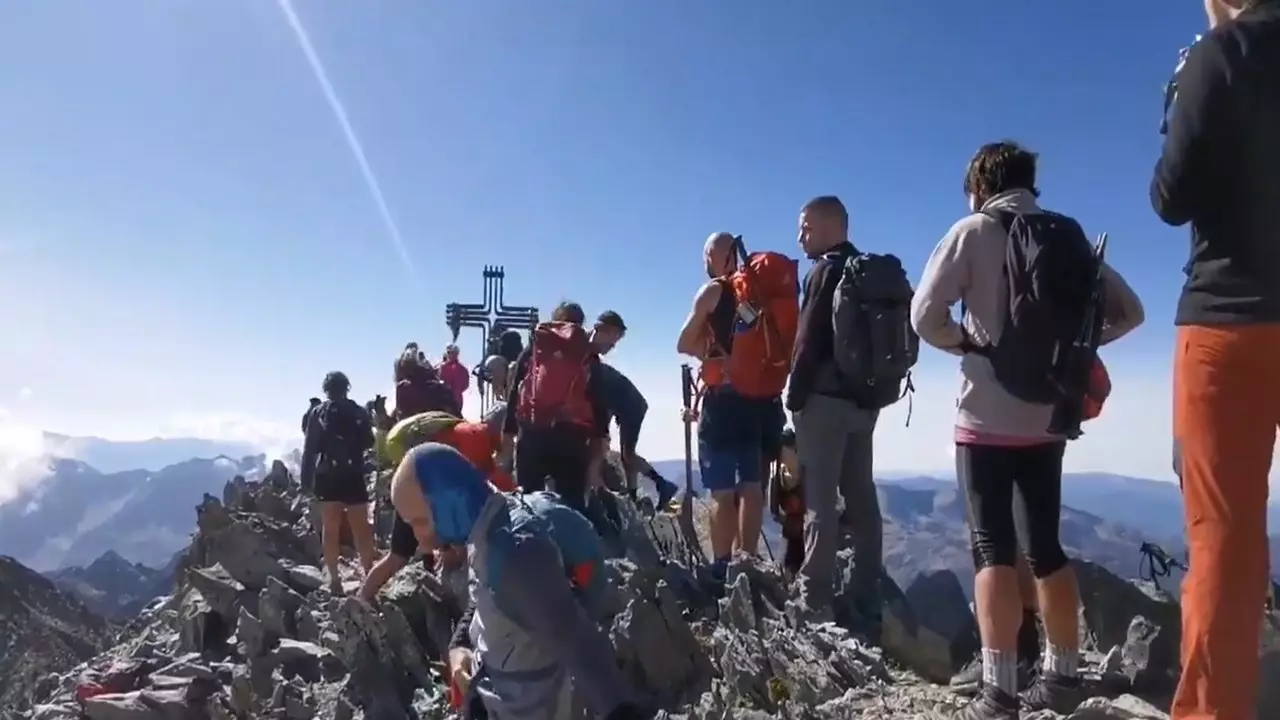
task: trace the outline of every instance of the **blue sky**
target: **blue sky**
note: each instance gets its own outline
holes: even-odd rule
[[[479,300],[482,264],[506,264],[508,301],[550,306],[564,297],[621,312],[632,329],[614,360],[645,389],[654,408],[641,448],[654,458],[681,453],[675,335],[702,275],[699,247],[710,231],[745,233],[749,247],[793,253],[797,210],[811,196],[835,192],[850,206],[853,238],[863,248],[897,253],[916,274],[939,237],[966,209],[960,186],[965,162],[981,142],[1012,137],[1040,152],[1043,202],[1111,235],[1110,259],[1145,299],[1149,323],[1105,354],[1119,385],[1106,415],[1070,455],[1073,467],[1167,476],[1172,307],[1181,283],[1188,231],[1160,225],[1147,201],[1162,94],[1177,54],[1205,24],[1198,1],[1087,4],[989,0],[971,3],[559,2],[297,2],[295,8],[369,162],[412,269],[405,261],[286,13],[274,0],[142,0],[126,3],[60,2],[5,3],[0,10],[0,300],[7,342],[0,358],[0,405],[11,433],[37,428],[121,438],[170,433],[284,438],[327,369],[345,369],[361,397],[389,388],[391,357],[410,338],[438,352],[449,339],[442,320],[445,302]],[[886,412],[878,433],[880,470],[946,470],[956,380],[952,359],[931,351],[922,359],[912,425],[904,429],[905,407]],[[478,360],[477,335],[462,336],[465,359]]]

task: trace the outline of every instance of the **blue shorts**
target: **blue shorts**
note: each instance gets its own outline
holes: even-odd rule
[[[761,483],[768,452],[779,443],[782,428],[778,421],[786,422],[778,399],[759,399],[743,397],[726,388],[713,388],[704,394],[698,431],[699,464],[702,484],[710,492],[729,491],[748,483]]]

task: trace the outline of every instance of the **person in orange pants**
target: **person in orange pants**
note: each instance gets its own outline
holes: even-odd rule
[[[1268,479],[1280,416],[1280,172],[1280,63],[1272,49],[1280,45],[1280,0],[1203,0],[1210,27],[1203,37],[1185,52],[1166,97],[1166,135],[1151,185],[1151,202],[1158,216],[1171,226],[1192,225],[1187,278],[1178,304],[1173,391],[1175,466],[1180,465],[1190,569],[1182,585],[1182,674],[1171,711],[1172,720],[1245,720],[1252,718],[1259,681],[1258,649],[1263,609],[1268,591],[1267,499]]]
[[[1280,414],[1280,323],[1230,326],[1182,326],[1177,333],[1174,378],[1174,427],[1179,449],[1186,528],[1190,554],[1189,571],[1182,585],[1182,674],[1172,712],[1174,720],[1245,720],[1251,718],[1258,685],[1258,641],[1269,584],[1269,559],[1266,517],[1269,473]]]

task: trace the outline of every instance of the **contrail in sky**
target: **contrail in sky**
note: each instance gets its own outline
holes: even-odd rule
[[[291,0],[278,0],[278,4],[295,35],[310,67],[341,129],[389,235],[391,241],[410,275],[417,279],[417,273],[402,236],[387,204],[379,183],[369,163],[361,143],[349,120],[344,106],[336,92],[302,22],[294,10]]]

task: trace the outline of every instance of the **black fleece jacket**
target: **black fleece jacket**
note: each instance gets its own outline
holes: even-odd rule
[[[846,398],[851,396],[834,381],[838,376],[834,371],[834,345],[832,319],[833,296],[840,279],[846,259],[859,253],[851,243],[843,242],[816,258],[805,278],[796,338],[792,359],[792,371],[786,399],[786,408],[793,412],[802,410],[812,394]]]
[[[1170,112],[1167,136],[1151,184],[1151,203],[1161,219],[1174,226],[1192,223],[1190,257],[1185,269],[1187,279],[1177,307],[1176,324],[1280,323],[1280,0],[1262,0],[1259,4],[1209,32],[1192,47],[1177,78],[1178,93]]]

